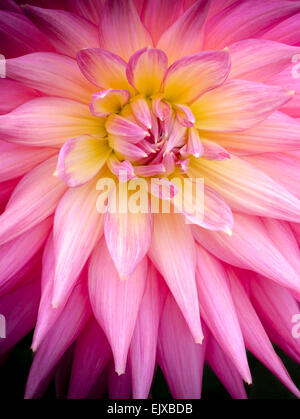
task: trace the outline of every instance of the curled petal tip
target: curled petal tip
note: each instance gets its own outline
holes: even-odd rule
[[[295,94],[296,93],[295,90],[291,90],[287,92],[288,96],[293,97]]]
[[[58,177],[59,175],[58,170],[55,170],[55,172],[53,174],[54,177]]]

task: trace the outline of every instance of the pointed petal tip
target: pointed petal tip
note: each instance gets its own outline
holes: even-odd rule
[[[37,348],[37,347],[36,343],[33,342],[30,348],[30,349],[34,354],[36,352]]]
[[[195,343],[198,344],[202,345],[202,344],[204,340],[204,336],[202,335],[203,336],[199,336],[199,337],[195,339]]]
[[[118,370],[120,369],[115,369],[116,374],[120,377],[121,376],[125,374],[125,370],[122,369]]]
[[[253,384],[252,377],[249,371],[249,375],[248,373],[244,378],[243,376],[243,379],[248,386],[249,384],[249,386]]]
[[[232,237],[233,233],[232,229],[231,229],[228,227],[223,230],[225,234],[226,234],[230,237]]]

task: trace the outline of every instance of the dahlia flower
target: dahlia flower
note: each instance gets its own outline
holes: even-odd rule
[[[298,398],[299,392],[273,347],[274,343],[296,361],[300,361],[299,317],[300,285],[300,68],[300,2],[296,0],[35,0],[29,1],[0,0],[0,52],[5,59],[5,74],[1,75],[0,136],[0,314],[6,321],[6,338],[0,339],[0,356],[4,354],[33,329],[34,358],[27,381],[25,398],[41,397],[57,371],[70,371],[68,398],[84,398],[102,394],[108,389],[111,398],[148,398],[156,366],[161,368],[174,398],[201,398],[203,363],[207,362],[233,398],[246,398],[244,383],[252,384],[246,349],[265,365]],[[146,211],[112,211],[111,206],[133,200],[138,208],[137,192],[140,185],[149,185],[154,178],[163,182],[146,193]],[[193,186],[203,179],[201,204],[196,198]],[[160,209],[153,212],[149,201],[154,197]],[[193,187],[181,190],[174,178]],[[169,204],[169,211],[161,211],[162,204]]]

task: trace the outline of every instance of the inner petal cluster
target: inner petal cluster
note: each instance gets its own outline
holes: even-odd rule
[[[148,47],[133,53],[127,64],[123,59],[108,51],[93,49],[80,51],[78,58],[79,67],[87,79],[100,88],[93,95],[89,106],[91,114],[99,119],[99,134],[97,138],[81,138],[66,144],[61,151],[58,174],[65,179],[71,179],[72,186],[80,184],[76,181],[78,177],[87,181],[98,172],[105,164],[116,177],[121,170],[126,172],[128,179],[136,177],[165,176],[178,173],[183,174],[187,172],[191,156],[198,158],[204,154],[204,148],[197,126],[197,121],[192,110],[198,98],[211,89],[220,85],[225,81],[229,70],[228,51],[201,53],[182,58],[169,66],[166,54],[161,50]],[[201,116],[201,112],[196,106],[197,114]],[[90,174],[76,173],[78,170]],[[82,154],[84,148],[89,149]],[[92,156],[92,149],[96,154]]]

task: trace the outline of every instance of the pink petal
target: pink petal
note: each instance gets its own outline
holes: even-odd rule
[[[32,169],[43,161],[55,154],[57,151],[49,148],[43,148],[23,147],[19,145],[9,143],[4,141],[0,141],[0,154],[1,158],[0,177],[0,181],[3,182],[24,175]]]
[[[107,138],[109,138],[109,144],[114,150],[116,152],[126,159],[130,161],[134,162],[143,158],[148,157],[148,155],[143,149],[128,140],[132,140],[136,141],[136,137],[124,137],[116,135],[111,135]]]
[[[259,169],[242,159],[231,155],[231,159],[220,161],[209,161],[202,159],[201,163],[192,160],[189,167],[188,175],[199,177],[205,177],[205,183],[219,193],[223,197],[233,210],[248,214],[264,216],[299,222],[300,218],[300,204],[297,198],[292,195],[283,187]]]
[[[167,53],[170,63],[172,63],[180,58],[197,52],[202,50],[203,40],[204,24],[209,8],[209,0],[199,0],[179,18],[174,22],[172,26],[165,31],[158,42],[157,47],[161,49]]]
[[[95,90],[94,86],[87,82],[79,70],[75,60],[57,53],[45,52],[39,52],[12,59],[6,61],[6,69],[7,77],[18,81],[32,89],[36,89],[45,94],[51,96],[57,96],[77,100],[88,104],[91,95]]]
[[[134,169],[135,174],[138,176],[146,177],[153,176],[163,173],[166,171],[165,166],[162,164],[152,164],[154,165],[149,164],[151,165],[139,166],[135,166]]]
[[[96,189],[96,182],[92,181],[86,185],[76,188],[69,189],[62,198],[56,210],[54,222],[54,242],[56,261],[55,272],[55,276],[52,305],[55,307],[63,305],[75,284],[76,280],[90,255],[96,243],[103,234],[103,215],[97,211],[96,207],[98,196]]]
[[[268,29],[281,21],[298,12],[300,8],[297,2],[290,1],[270,0],[266,0],[262,2],[259,0],[246,0],[242,2],[236,2],[223,10],[211,19],[206,27],[205,49],[221,49],[237,41],[251,37],[258,38]]]
[[[195,239],[210,252],[220,259],[232,265],[245,269],[255,271],[292,290],[300,292],[300,283],[298,274],[280,252],[280,248],[275,244],[269,236],[263,224],[259,218],[237,214],[234,215],[234,227],[232,236],[227,235],[219,232],[211,232],[197,227],[193,227],[193,231]]]
[[[72,370],[68,393],[68,399],[82,399],[87,397],[89,392],[93,387],[111,358],[111,350],[107,340],[102,330],[96,320],[93,317],[88,323],[80,335],[75,345],[74,356],[72,366]]]
[[[257,39],[247,39],[234,43],[229,47],[229,51],[231,59],[231,69],[229,77],[231,78],[247,80],[258,82],[264,82],[269,78],[282,71],[291,64],[292,57],[296,54],[300,52],[300,48],[295,47],[272,41]]]
[[[132,381],[132,391],[134,399],[146,399],[148,398],[153,378],[156,360],[156,351],[159,325],[163,306],[165,301],[167,290],[161,277],[151,263],[148,269],[148,273],[145,292],[141,304],[130,348],[130,361]]]
[[[117,90],[109,89],[103,91],[94,93],[92,97],[92,101],[90,105],[90,109],[93,115],[100,117],[105,117],[113,113],[119,113],[124,105],[128,102],[130,97],[130,93],[126,90]]]
[[[263,218],[262,220],[265,227],[267,231],[269,236],[272,240],[275,245],[280,244],[280,249],[281,253],[298,274],[300,273],[300,250],[296,239],[292,229],[288,223],[283,221],[277,220],[270,218]]]
[[[223,160],[230,159],[231,157],[230,155],[224,148],[212,141],[206,140],[207,139],[202,139],[203,147],[203,153],[202,157],[205,159],[210,160],[222,161]]]
[[[257,167],[262,170],[278,183],[282,185],[291,193],[300,199],[300,174],[299,170],[300,159],[294,151],[288,154],[282,153],[264,153],[259,155],[251,156],[245,156],[244,158],[251,164]]]
[[[71,11],[85,18],[90,21],[96,25],[100,24],[99,23],[99,15],[104,4],[105,0],[67,0],[67,3]]]
[[[293,328],[294,324],[292,321],[295,314],[299,314],[299,306],[296,301],[291,295],[289,291],[267,279],[262,277],[257,276],[249,281],[251,293],[251,299],[263,325],[273,342],[280,347],[299,362],[300,356],[299,342],[293,335]]]
[[[228,358],[224,353],[214,337],[211,334],[208,338],[208,341],[206,354],[206,358],[209,365],[228,391],[233,399],[247,399],[247,396],[243,382],[236,368],[232,362]]]
[[[90,82],[99,87],[105,89],[125,89],[133,92],[132,88],[128,82],[126,76],[126,63],[122,58],[117,55],[105,50],[97,48],[88,48],[78,52],[77,57],[77,61],[80,69],[83,74]]]
[[[230,70],[230,57],[227,51],[204,51],[180,59],[170,66],[166,74],[164,81],[164,93],[165,97],[168,101],[182,104],[191,103],[206,92],[219,86],[226,80]]]
[[[91,314],[85,281],[83,281],[74,288],[74,291],[56,322],[49,332],[36,353],[29,374],[26,387],[25,396],[26,399],[39,397],[44,393],[52,377],[53,371],[55,367],[62,357],[65,352],[76,339],[83,329]]]
[[[252,381],[247,359],[244,342],[236,312],[232,299],[225,269],[219,261],[200,246],[197,246],[197,262],[198,274],[196,273],[197,284],[201,314],[214,337],[237,369],[242,377],[249,385]]]
[[[173,397],[177,399],[197,399],[201,397],[202,383],[202,377],[206,347],[206,343],[201,344],[196,344],[190,332],[183,316],[173,297],[169,294],[165,304],[161,319],[158,344],[158,362],[162,370],[170,388]]]
[[[132,0],[110,0],[105,3],[100,15],[99,31],[100,39],[100,47],[117,54],[126,60],[138,50],[149,45],[152,45],[151,37],[141,22]]]
[[[62,10],[53,10],[25,5],[23,9],[25,13],[29,18],[47,37],[51,43],[55,48],[57,52],[74,57],[80,49],[97,47],[98,43],[97,28],[86,20],[69,12]]]
[[[37,225],[48,217],[54,212],[59,201],[66,189],[66,187],[62,181],[53,176],[57,160],[57,156],[55,156],[30,171],[19,183],[13,193],[9,201],[5,211],[0,218],[0,245],[19,236],[30,229]]]
[[[138,51],[133,55],[131,56],[126,69],[127,78],[130,84],[139,92],[146,96],[150,96],[160,91],[161,87],[168,65],[168,59],[166,55],[163,51],[149,47],[147,47]]]
[[[293,97],[293,92],[289,92],[277,87],[248,81],[234,80],[229,80],[220,87],[214,89],[200,97],[197,101],[192,104],[191,109],[196,119],[195,125],[198,129],[216,132],[228,132],[245,130],[250,128],[261,122]]]
[[[6,339],[0,339],[0,357],[7,352],[33,329],[36,319],[40,294],[39,281],[32,281],[27,284],[17,288],[16,290],[0,297],[0,311],[6,320]]]
[[[57,169],[54,175],[60,177],[69,187],[77,187],[87,183],[88,182],[93,179],[105,164],[111,152],[111,150],[106,141],[86,135],[80,137],[71,139],[66,142],[61,149],[58,158]]]
[[[177,104],[175,107],[176,113],[176,117],[179,123],[184,126],[187,127],[193,127],[195,120],[194,116],[188,106],[184,105]]]
[[[232,268],[228,273],[230,280],[231,292],[235,305],[242,332],[245,340],[245,344],[248,350],[254,355],[276,376],[299,398],[300,393],[293,383],[280,359],[277,355],[249,299],[242,284],[239,280]]]
[[[296,13],[289,17],[290,18],[285,19],[269,29],[269,30],[261,36],[265,39],[269,39],[278,41],[286,44],[293,45],[299,45],[299,21],[300,13]]]
[[[131,102],[131,108],[136,119],[145,129],[150,130],[151,130],[152,126],[152,116],[150,112],[149,104],[148,104],[147,100],[140,96],[138,96],[133,100]]]
[[[300,125],[298,121],[281,112],[276,111],[263,121],[251,128],[241,132],[219,133],[205,133],[205,137],[210,140],[214,141],[224,148],[233,152],[233,154],[247,155],[271,152],[284,152],[290,150],[294,150],[299,147]]]
[[[50,146],[55,147],[60,146],[66,141],[71,138],[86,134],[94,135],[92,134],[104,135],[103,129],[101,125],[101,119],[91,116],[88,106],[82,104],[68,99],[51,97],[42,97],[30,101],[20,106],[10,113],[5,115],[0,115],[0,134],[5,136],[6,140],[19,144],[23,144],[27,146]]]
[[[194,128],[190,128],[188,132],[188,139],[186,151],[187,155],[192,155],[197,158],[198,158],[203,154],[204,148],[203,150],[203,145],[198,130]]]
[[[0,0],[0,4],[1,10],[6,10],[17,13],[22,13],[21,8],[13,1],[15,0]]]
[[[233,218],[231,209],[221,196],[211,188],[203,185],[202,179],[184,178],[177,178],[172,179],[178,188],[178,192],[172,200],[179,213],[182,212],[186,219],[190,224],[196,224],[204,228],[211,230],[220,230],[230,234],[233,228]],[[176,179],[180,182],[175,182]]]
[[[0,267],[0,286],[5,286],[15,274],[19,272],[38,251],[44,243],[52,225],[52,218],[48,219],[31,229],[15,239],[1,246],[0,247],[1,266]]]
[[[180,16],[183,12],[183,0],[145,0],[143,6],[141,13],[141,19],[145,26],[148,30],[152,37],[154,45],[156,45],[160,38],[163,32],[165,32]]]
[[[3,210],[4,211],[8,201],[15,188],[19,182],[20,180],[20,178],[15,178],[17,179],[12,179],[8,181],[2,182],[0,185],[0,213],[2,214]]]
[[[128,119],[118,115],[111,115],[108,119],[106,123],[106,128],[109,134],[124,137],[123,139],[130,142],[134,143],[138,142],[144,138],[149,135],[148,131],[138,125],[131,122]]]
[[[168,120],[171,116],[171,109],[170,105],[166,102],[161,99],[163,99],[162,96],[158,95],[158,96],[153,98],[152,104],[152,108],[154,115],[162,121],[164,121]]]
[[[127,181],[136,178],[135,171],[134,173],[134,168],[131,163],[127,160],[120,162],[118,158],[117,158],[115,154],[112,154],[109,158],[107,162],[107,164],[111,172],[117,176],[121,181],[125,181],[123,178],[125,177]]]
[[[145,288],[147,268],[147,260],[145,259],[140,263],[135,271],[127,280],[121,281],[114,267],[104,239],[102,239],[95,249],[91,259],[89,274],[89,286],[90,298],[95,317],[103,329],[107,337],[113,352],[116,372],[120,375],[125,373],[127,357],[137,318],[140,305]],[[110,310],[106,309],[110,306]]]
[[[153,229],[153,215],[146,206],[147,213],[141,212],[136,213],[130,209],[130,201],[123,212],[122,197],[120,196],[123,192],[119,187],[116,192],[119,197],[116,202],[117,207],[115,212],[109,204],[108,210],[104,216],[104,232],[107,246],[117,271],[121,279],[126,279],[132,275],[137,266],[142,260],[147,253],[150,247]],[[127,200],[127,191],[125,191],[126,197]]]
[[[275,85],[295,92],[295,93],[291,100],[285,104],[279,109],[284,112],[293,117],[298,118],[300,117],[300,71],[299,73],[300,66],[299,61],[300,53],[294,55],[292,60],[290,66],[286,67],[283,71],[275,75],[267,80],[266,83],[271,85]]]
[[[47,242],[44,249],[42,261],[41,290],[41,296],[36,324],[31,349],[35,352],[43,341],[61,314],[64,307],[53,309],[51,302],[52,298],[55,269],[55,259],[53,243],[53,234],[51,233],[48,238]]]
[[[17,272],[11,277],[9,281],[5,282],[0,288],[0,296],[4,295],[11,292],[20,287],[28,283],[37,279],[40,281],[41,274],[42,262],[43,247],[41,247],[29,260],[22,268],[22,269]]]
[[[0,87],[1,91],[0,102],[0,115],[5,114],[11,111],[17,107],[30,100],[35,98],[38,94],[36,92],[20,83],[9,79],[4,79],[0,78]]]
[[[112,362],[109,370],[108,385],[109,398],[112,399],[120,399],[118,400],[126,399],[126,400],[130,399],[131,395],[131,379],[130,372],[127,370],[124,374],[120,375],[119,375],[115,372],[113,363]]]
[[[195,279],[196,258],[195,249],[195,245],[190,228],[185,222],[183,216],[179,214],[155,214],[154,223],[154,230],[149,255],[156,268],[160,271],[180,308],[186,320],[194,339],[197,343],[202,342],[203,337],[200,320]]]

